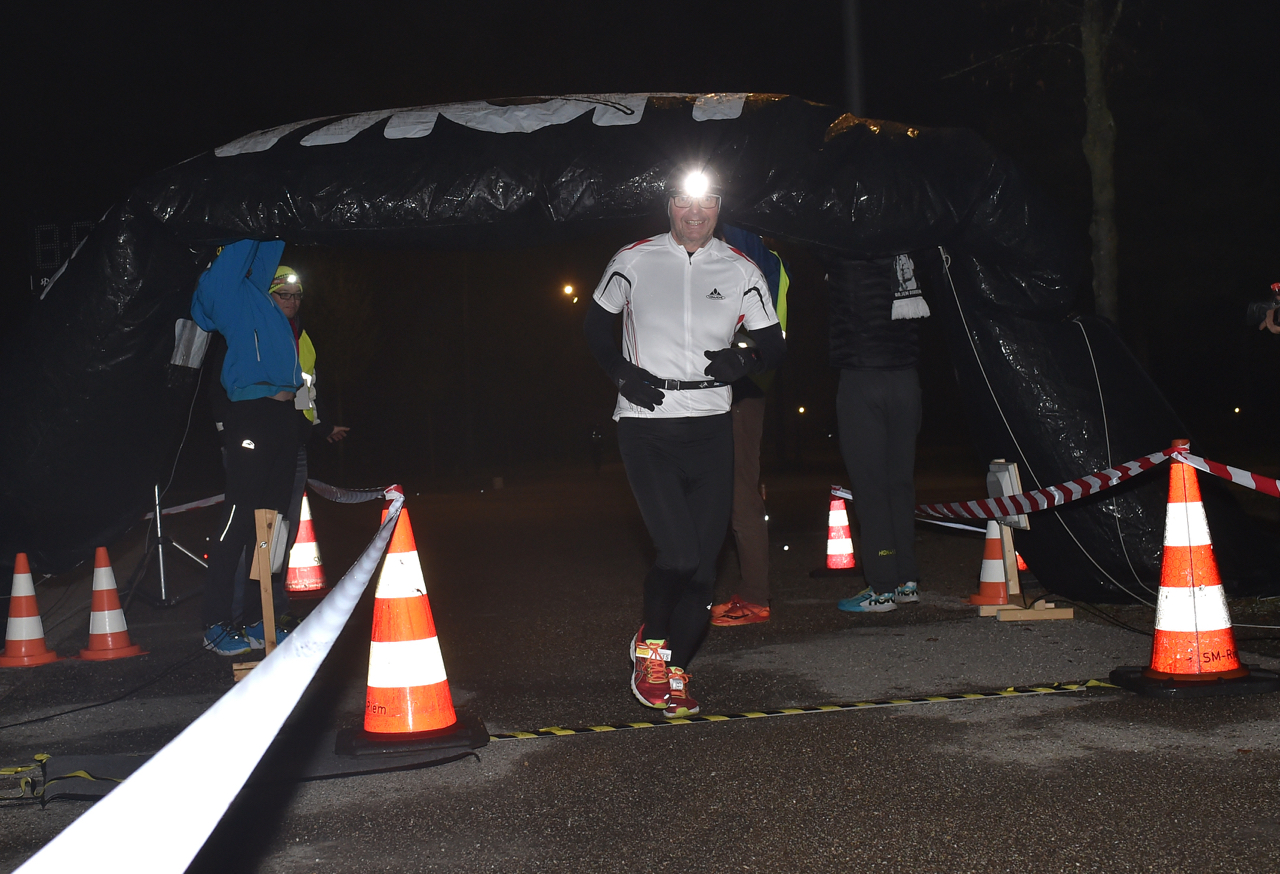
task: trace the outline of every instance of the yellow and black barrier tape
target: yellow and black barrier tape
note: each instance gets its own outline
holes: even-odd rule
[[[1019,687],[1010,687],[1002,690],[945,694],[915,697],[763,710],[727,715],[714,714],[665,719],[657,721],[631,722],[608,725],[595,725],[573,728],[554,726],[528,731],[492,734],[491,741],[531,739],[671,726],[808,714],[838,712],[895,706],[917,705],[974,700],[993,699],[1083,691],[1092,688],[1117,688],[1108,682],[1093,679],[1076,683],[1058,683]]]

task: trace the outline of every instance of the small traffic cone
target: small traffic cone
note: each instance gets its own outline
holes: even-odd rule
[[[367,734],[417,735],[426,732],[446,731],[457,723],[438,640],[425,588],[425,583],[407,510],[401,509],[380,574],[375,594],[364,727]]]
[[[1029,568],[1021,554],[1015,552],[1017,568],[1020,573],[1025,573],[1029,572]]]
[[[305,491],[302,497],[300,515],[295,542],[289,554],[289,564],[285,586],[289,598],[322,598],[328,591],[307,497]]]
[[[830,500],[828,522],[827,553],[825,567],[811,572],[810,577],[857,575],[856,565],[846,505],[843,498],[834,497]]]
[[[27,555],[23,553],[17,553],[15,563],[7,627],[5,648],[0,653],[0,667],[13,667],[36,666],[60,660],[56,652],[47,650]]]
[[[999,522],[989,519],[986,530],[983,557],[980,571],[978,592],[969,598],[969,603],[975,605],[1008,605],[1008,580],[1006,579],[1002,539]]]
[[[88,647],[80,651],[79,658],[86,660],[108,660],[146,654],[139,645],[132,645],[120,603],[114,574],[106,547],[98,547],[95,556]]]
[[[1280,675],[1240,664],[1225,598],[1214,554],[1195,469],[1174,457],[1171,464],[1161,576],[1150,665],[1145,668],[1123,667],[1111,672],[1112,682],[1130,690],[1159,697],[1186,697],[1206,695],[1241,694],[1280,690]],[[1187,446],[1189,441],[1178,440],[1174,446]]]

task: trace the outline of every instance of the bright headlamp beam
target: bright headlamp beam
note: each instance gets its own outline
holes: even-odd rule
[[[684,193],[693,197],[700,197],[708,192],[709,182],[704,173],[695,171],[686,177],[683,184]]]

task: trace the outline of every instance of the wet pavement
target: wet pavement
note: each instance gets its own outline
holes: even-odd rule
[[[1171,702],[1148,699],[1100,685],[1077,691],[962,699],[964,694],[1104,679],[1115,666],[1147,664],[1153,616],[1145,608],[1103,609],[1137,629],[1136,633],[1079,608],[1075,620],[1010,624],[979,617],[963,598],[976,587],[982,537],[921,524],[922,602],[882,615],[852,616],[833,609],[859,582],[809,576],[824,558],[828,474],[770,477],[773,620],[760,625],[711,630],[691,673],[704,713],[727,715],[936,696],[939,700],[666,726],[633,700],[627,684],[626,643],[638,624],[641,580],[649,555],[644,531],[619,468],[508,480],[502,490],[410,495],[408,503],[455,703],[500,736],[559,726],[582,731],[527,739],[495,739],[471,757],[424,769],[305,782],[291,780],[280,749],[269,754],[191,869],[253,872],[755,870],[974,872],[1147,871],[1264,871],[1280,869],[1280,822],[1275,787],[1280,755],[1280,697],[1273,695]],[[38,668],[0,671],[0,767],[28,764],[34,755],[145,755],[161,747],[231,687],[230,661],[199,649],[200,570],[169,553],[169,594],[192,595],[173,607],[156,607],[142,597],[157,588],[153,569],[128,607],[129,633],[148,655],[100,663],[67,660]],[[294,751],[362,718],[371,588],[286,730]],[[0,801],[0,870],[12,870],[88,808],[90,801]],[[37,585],[47,641],[67,656],[86,645],[90,567]],[[331,577],[349,565],[377,526],[377,505],[340,506],[314,500],[318,541]],[[979,497],[982,477],[923,474],[922,502]],[[196,551],[217,520],[216,509],[175,516],[168,533]],[[141,529],[112,549],[122,587],[142,554]],[[200,773],[192,773],[163,805],[200,791]],[[1247,652],[1245,661],[1275,669],[1276,660]],[[14,793],[17,777],[0,777],[0,794]],[[138,870],[147,870],[148,847],[138,847]],[[635,722],[649,728],[585,731]]]

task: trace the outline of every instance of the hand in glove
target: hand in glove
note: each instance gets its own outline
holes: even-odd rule
[[[760,361],[758,350],[751,348],[732,346],[714,351],[708,350],[703,353],[710,362],[704,370],[705,374],[720,382],[731,383],[750,373],[758,372]]]
[[[622,365],[614,376],[614,380],[621,395],[630,403],[650,411],[654,411],[655,405],[663,404],[664,392],[650,383],[659,382],[655,376],[642,368],[624,360]]]

